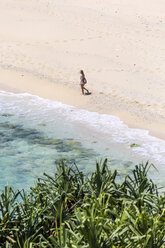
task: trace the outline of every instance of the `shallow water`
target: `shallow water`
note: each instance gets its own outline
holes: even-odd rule
[[[43,99],[29,94],[16,94],[4,92],[0,92],[0,189],[6,184],[14,186],[16,188],[29,188],[29,186],[34,184],[35,179],[43,175],[43,172],[49,173],[53,173],[55,166],[55,162],[58,162],[62,157],[68,163],[76,162],[79,168],[86,173],[90,173],[95,167],[95,161],[108,156],[111,168],[116,169],[122,174],[129,173],[131,168],[133,168],[135,163],[150,161],[154,163],[159,171],[159,173],[152,169],[152,176],[160,185],[165,185],[165,179],[164,181],[165,171],[164,167],[165,161],[165,141],[149,136],[147,131],[131,129],[121,122],[117,117],[90,112],[52,101]],[[130,147],[131,143],[139,146]]]

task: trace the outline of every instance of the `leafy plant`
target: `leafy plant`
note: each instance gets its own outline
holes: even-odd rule
[[[81,172],[75,164],[67,164],[63,161],[57,164],[56,170],[53,176],[44,174],[44,178],[39,178],[35,186],[31,188],[29,193],[23,191],[15,191],[10,187],[6,187],[1,191],[0,198],[0,248],[15,248],[92,248],[135,248],[165,248],[165,194],[160,194],[156,184],[147,176],[151,165],[147,164],[136,165],[134,170],[119,183],[117,171],[111,172],[107,159],[100,163],[96,162],[96,170],[88,177]]]

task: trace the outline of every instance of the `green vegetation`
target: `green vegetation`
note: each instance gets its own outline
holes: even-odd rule
[[[41,126],[46,126],[46,124],[44,123],[41,123],[37,125]]]
[[[138,147],[140,147],[140,145],[134,143],[130,145],[131,148]]]
[[[5,187],[0,196],[0,247],[5,248],[36,248],[38,247],[49,248],[117,248],[121,247],[128,248],[165,248],[165,195],[159,194],[157,186],[153,182],[147,175],[150,167],[148,164],[136,166],[132,173],[124,178],[122,183],[118,179],[117,171],[111,172],[105,160],[102,164],[96,163],[96,170],[88,177],[83,174],[75,164],[67,164],[63,161],[59,162],[55,173],[53,177],[46,174],[44,178],[38,180],[35,186],[31,188],[29,194],[23,191],[15,191],[10,187]]]

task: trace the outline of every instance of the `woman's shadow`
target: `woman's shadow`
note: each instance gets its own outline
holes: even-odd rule
[[[86,92],[85,95],[91,95],[93,93],[91,92]]]

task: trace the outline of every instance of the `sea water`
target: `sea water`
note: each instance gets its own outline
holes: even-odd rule
[[[128,128],[118,117],[96,113],[66,105],[61,103],[45,99],[29,94],[19,94],[9,93],[1,91],[0,94],[0,188],[7,184],[19,189],[23,188],[28,189],[35,182],[38,177],[42,177],[43,173],[53,174],[57,163],[62,159],[68,164],[76,163],[79,169],[86,174],[90,174],[95,168],[96,160],[100,161],[108,157],[109,165],[112,170],[117,169],[120,175],[129,174],[136,164],[149,162],[154,164],[157,169],[151,168],[151,176],[159,185],[165,185],[165,141],[154,137],[150,136],[147,131]]]

